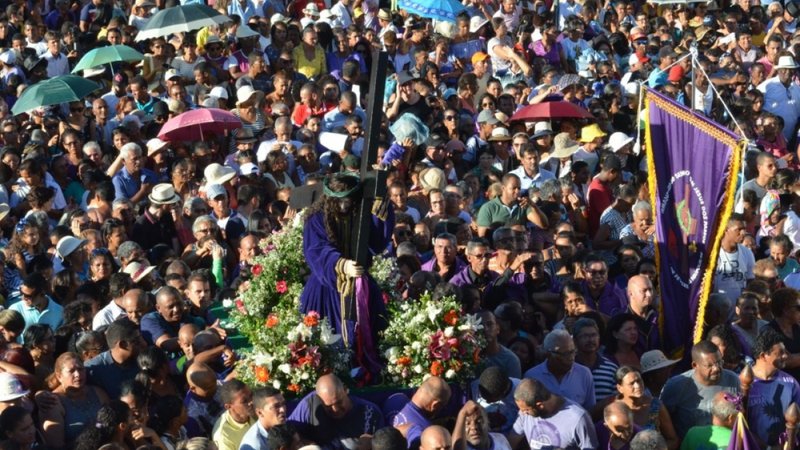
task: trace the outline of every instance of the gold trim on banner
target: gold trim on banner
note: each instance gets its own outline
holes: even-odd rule
[[[722,210],[715,223],[716,228],[711,240],[711,248],[708,265],[702,276],[697,316],[693,332],[693,343],[699,342],[702,337],[705,309],[710,293],[720,247],[720,229],[727,224],[733,209],[741,161],[741,156],[745,143],[738,141],[723,130],[687,111],[655,95],[649,95],[649,90],[642,88],[642,95],[644,95],[644,104],[645,152],[647,160],[648,184],[651,206],[656,211],[658,184],[656,178],[655,163],[653,155],[652,138],[650,123],[650,107],[651,103],[677,119],[689,124],[725,145],[732,148],[732,155],[729,164],[728,178],[723,195],[724,199]],[[661,274],[661,260],[657,233],[654,237],[655,260],[657,273]],[[663,339],[664,333],[664,295],[659,305],[659,332]],[[675,358],[681,358],[684,353],[684,348],[680,347],[676,349],[666,349],[672,351],[670,357]]]

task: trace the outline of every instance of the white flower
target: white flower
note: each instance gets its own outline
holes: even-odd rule
[[[281,382],[279,380],[275,379],[272,384],[275,389],[280,389],[281,387]]]
[[[233,300],[227,298],[222,300],[222,305],[225,308],[229,308],[233,307]]]
[[[301,376],[299,377],[303,380],[308,380],[309,378],[309,374],[306,372],[302,372]]]
[[[416,351],[420,350],[422,348],[422,344],[418,341],[414,341],[411,345],[411,348]]]
[[[471,314],[467,314],[463,316],[464,323],[458,327],[459,331],[477,331],[483,329],[482,321],[478,315]]]
[[[444,331],[444,336],[449,338],[453,336],[454,334],[454,329],[451,325],[450,327],[446,327]]]
[[[423,372],[423,369],[421,365],[418,364],[414,366],[413,369],[415,373],[420,374]]]
[[[454,378],[456,376],[456,372],[452,369],[448,369],[445,374],[445,378],[450,379]]]
[[[286,374],[290,374],[291,370],[291,366],[289,364],[285,363],[278,366],[278,369],[282,372]]]
[[[388,361],[392,362],[396,361],[399,350],[397,347],[391,347],[385,352],[385,356]]]
[[[426,311],[428,319],[433,323],[436,323],[437,319],[441,313],[442,309],[433,304],[431,304],[427,307],[427,311]]]

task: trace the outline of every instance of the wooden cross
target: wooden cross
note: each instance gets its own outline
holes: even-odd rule
[[[362,184],[362,193],[354,226],[351,253],[354,260],[361,266],[366,268],[369,258],[369,249],[370,231],[372,219],[372,208],[376,199],[385,199],[387,190],[386,185],[387,171],[373,169],[373,165],[377,164],[378,148],[383,117],[383,103],[388,63],[388,53],[372,49],[372,62],[369,85],[369,95],[366,116],[364,151],[361,157],[361,167],[359,172]],[[351,301],[346,305],[348,310],[341,313],[349,320],[356,320],[355,301]]]

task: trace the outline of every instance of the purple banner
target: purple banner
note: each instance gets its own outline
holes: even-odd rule
[[[652,91],[646,90],[644,95],[646,150],[648,165],[648,179],[656,229],[656,253],[661,297],[660,320],[664,350],[676,355],[701,337],[705,304],[710,291],[719,248],[719,242],[732,208],[736,181],[741,153],[737,136],[719,125]]]

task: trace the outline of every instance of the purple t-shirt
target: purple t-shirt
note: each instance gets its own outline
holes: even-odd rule
[[[425,416],[422,411],[413,402],[409,401],[400,411],[395,417],[393,422],[393,426],[397,426],[405,424],[411,424],[411,425],[407,432],[406,437],[408,445],[408,448],[414,448],[418,444],[422,433],[432,423]]]
[[[772,445],[777,445],[779,435],[785,431],[785,424],[784,413],[792,402],[800,404],[800,385],[792,376],[781,370],[772,379],[766,380],[755,378],[748,397],[748,416],[750,430],[754,432],[762,442]]]
[[[559,411],[547,418],[536,417],[526,414],[520,414],[513,427],[514,432],[525,437],[529,444],[531,450],[541,449],[546,450],[564,449],[569,450],[582,450],[597,449],[598,443],[594,425],[589,414],[577,404],[565,398],[564,403]]]

